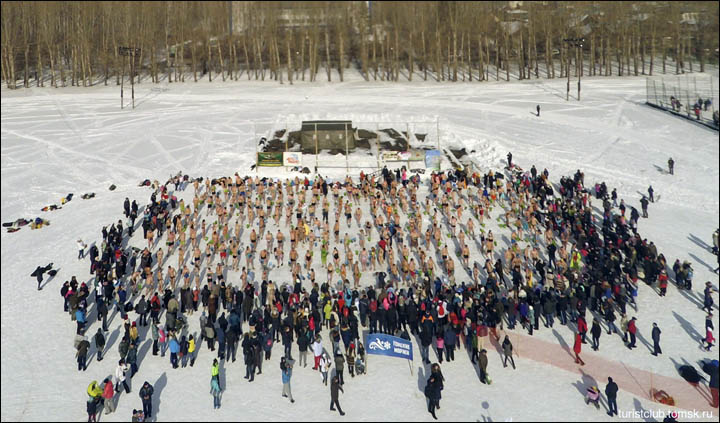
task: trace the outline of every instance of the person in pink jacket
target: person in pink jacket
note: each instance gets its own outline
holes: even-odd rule
[[[443,352],[445,345],[444,339],[442,334],[438,334],[436,338],[436,345],[439,362],[442,363],[443,359]]]

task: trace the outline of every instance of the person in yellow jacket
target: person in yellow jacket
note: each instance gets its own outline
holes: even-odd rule
[[[570,267],[574,270],[579,271],[582,267],[581,255],[578,251],[574,251],[572,255]]]
[[[190,366],[192,367],[194,364],[195,359],[195,355],[194,353],[196,348],[195,345],[195,341],[193,335],[191,335],[193,334],[189,335],[188,346],[188,353],[190,360]]]
[[[97,381],[93,380],[89,385],[87,389],[87,392],[89,396],[95,398],[99,398],[101,397],[103,393],[103,389],[99,386]]]
[[[214,359],[213,364],[211,370],[211,375],[213,379],[218,379],[219,381],[219,363],[217,359],[218,358]]]
[[[329,324],[331,316],[332,308],[331,304],[331,300],[328,300],[325,305],[323,309],[325,320],[326,328],[329,328]]]

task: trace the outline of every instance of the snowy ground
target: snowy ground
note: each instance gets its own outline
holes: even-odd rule
[[[2,420],[84,420],[87,384],[113,374],[117,356],[119,316],[112,320],[107,358],[99,363],[91,360],[87,373],[77,373],[72,343],[75,324],[63,313],[59,287],[74,274],[81,281],[89,279],[88,262],[77,262],[75,240],[100,241],[100,228],[120,219],[124,197],[146,204],[150,190],[136,186],[144,178],[163,180],[181,170],[188,175],[213,177],[247,173],[254,162],[255,134],[283,121],[310,118],[339,118],[367,121],[439,119],[442,145],[476,150],[472,157],[481,168],[500,169],[509,150],[520,167],[547,167],[553,182],[582,168],[587,184],[603,181],[618,189],[619,196],[639,208],[639,198],[651,183],[659,200],[649,206],[650,219],[640,221],[640,231],[672,262],[677,258],[691,261],[695,270],[694,293],[679,292],[672,286],[664,299],[641,283],[637,316],[640,333],[648,339],[652,322],[660,325],[664,355],[655,359],[641,346],[630,354],[619,338],[602,335],[599,356],[635,368],[678,379],[674,362],[693,362],[717,355],[699,350],[696,336],[703,331],[702,284],[709,279],[717,288],[716,259],[706,248],[717,225],[719,211],[718,132],[645,106],[644,78],[584,78],[582,102],[564,100],[565,80],[504,83],[370,83],[357,79],[342,83],[297,83],[293,86],[259,82],[178,84],[137,86],[137,109],[119,110],[117,87],[2,90],[1,221],[41,216],[51,221],[50,227],[2,234]],[[277,357],[283,349],[276,345],[273,359],[252,386],[245,381],[242,360],[227,366],[222,410],[210,412],[209,376],[211,357],[203,346],[195,367],[173,371],[167,360],[149,355],[150,341],[140,346],[140,370],[131,384],[133,392],[121,395],[117,413],[101,418],[111,421],[129,419],[132,409],[141,407],[137,392],[145,379],[154,384],[157,420],[269,419],[332,420],[339,417],[328,410],[329,391],[311,369],[296,369],[292,382],[295,405],[283,400]],[[610,419],[602,412],[584,404],[580,373],[525,357],[520,336],[516,370],[503,369],[499,355],[488,347],[493,386],[481,385],[463,350],[456,361],[442,366],[446,380],[440,420],[482,421],[559,419],[585,421]],[[427,377],[417,359],[411,369],[400,360],[371,355],[368,375],[348,380],[340,402],[351,420],[433,420],[426,410],[422,388]],[[620,385],[619,411],[668,409],[641,396],[630,394]],[[35,290],[34,267],[52,261],[61,272],[39,292]],[[76,197],[61,210],[45,213],[39,209],[72,192]],[[556,334],[542,327],[535,337],[557,344]],[[261,170],[263,175],[296,176],[278,168]],[[556,332],[572,346],[571,330],[560,326]],[[674,177],[664,171],[669,156],[676,160]],[[320,171],[332,177],[344,176],[344,168]],[[96,192],[95,200],[79,199],[85,192]],[[594,377],[604,389],[606,374]],[[198,330],[197,315],[192,319],[191,332]],[[142,245],[141,236],[135,236],[130,245]],[[541,105],[541,117],[535,117],[535,104]],[[371,275],[363,276],[363,285],[372,283]],[[584,352],[586,362],[594,355]]]

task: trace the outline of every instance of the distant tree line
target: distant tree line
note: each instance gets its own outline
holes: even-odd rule
[[[564,77],[577,74],[615,76],[690,72],[704,69],[707,62],[717,63],[718,35],[718,2],[647,1],[643,2],[470,2],[456,1],[416,2],[196,2],[192,1],[142,2],[6,2],[2,6],[2,77],[9,87],[85,85],[119,83],[121,75],[128,75],[133,59],[138,80],[178,82],[204,77],[211,80],[266,79],[289,82],[315,80],[324,73],[330,82],[335,69],[341,81],[349,68],[355,68],[367,80],[397,81],[401,80],[476,81],[510,79],[511,74],[520,79]],[[130,59],[117,53],[120,46],[140,48],[139,56]],[[585,38],[582,48],[569,47],[564,38]]]

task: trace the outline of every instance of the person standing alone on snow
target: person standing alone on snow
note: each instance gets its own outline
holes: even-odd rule
[[[674,161],[671,156],[668,161],[669,173],[672,175],[674,175]]]
[[[220,408],[220,398],[221,388],[220,390],[218,379],[213,377],[211,380],[211,392],[213,396],[214,408],[216,409]]]
[[[139,395],[142,401],[143,407],[143,413],[146,418],[152,418],[152,396],[154,392],[154,388],[146,380],[139,392]]]
[[[609,410],[607,414],[612,417],[613,414],[618,415],[616,398],[618,390],[618,387],[611,377],[608,377],[608,383],[605,389],[605,393],[607,397]]]
[[[289,397],[291,402],[291,403],[295,403],[291,393],[291,387],[290,383],[292,375],[292,362],[288,362],[285,357],[282,357],[280,365],[282,373],[283,392],[282,395],[284,397]]]
[[[582,346],[581,348],[582,343],[580,333],[576,331],[575,336],[573,350],[575,354],[575,364],[580,363],[578,364],[584,365],[585,364],[583,360],[581,359],[579,355],[581,351]],[[593,339],[594,343],[595,339]]]
[[[647,197],[644,196],[644,194],[641,200],[640,200],[642,208],[643,215],[641,216],[644,218],[648,218],[647,208],[649,203]]]
[[[342,391],[344,394],[344,391],[340,384],[338,376],[334,376],[331,382],[331,399],[330,410],[335,411],[334,405],[336,407],[342,417],[346,414],[342,410],[339,403],[339,392],[337,391]]]
[[[540,115],[540,106],[539,103],[536,107],[537,113],[538,118]]]
[[[657,323],[653,323],[652,335],[653,343],[653,347],[654,351],[653,351],[652,355],[657,356],[658,354],[662,354],[662,353],[659,342],[660,342],[660,337],[661,331],[657,325]]]

